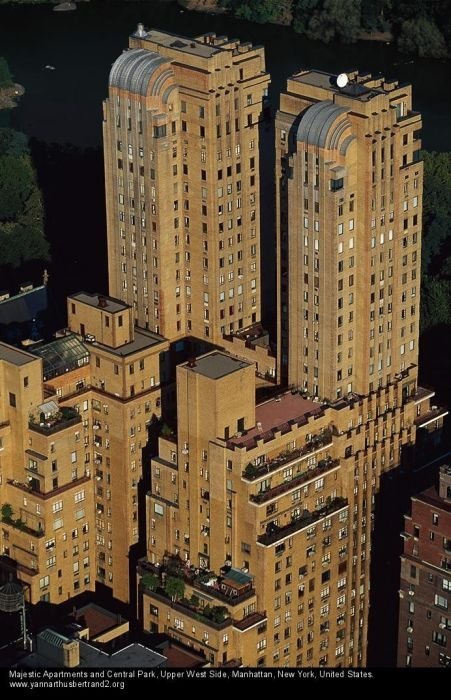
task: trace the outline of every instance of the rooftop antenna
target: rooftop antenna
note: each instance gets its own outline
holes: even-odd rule
[[[336,82],[337,85],[340,89],[345,88],[349,81],[348,75],[345,73],[340,73],[337,77]]]

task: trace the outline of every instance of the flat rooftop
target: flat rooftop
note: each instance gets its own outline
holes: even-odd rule
[[[97,347],[117,356],[127,356],[145,349],[152,347],[165,341],[165,338],[149,330],[135,327],[134,334],[134,340],[116,348],[113,348],[96,341],[88,343],[85,343],[85,347],[89,348],[89,346]]]
[[[317,70],[306,70],[292,76],[289,78],[296,82],[324,89],[337,94],[341,94],[363,101],[367,101],[380,94],[388,94],[391,90],[381,86],[376,88],[372,85],[373,81],[384,80],[379,76],[373,77],[369,75],[359,76],[354,70],[350,74],[350,78],[348,83],[344,88],[339,88],[336,83],[337,76],[334,74]],[[398,88],[398,84],[391,81],[390,84]]]
[[[94,603],[89,603],[75,611],[73,616],[76,623],[81,624],[89,628],[90,637],[92,638],[101,634],[127,621],[116,614]]]
[[[106,667],[113,668],[130,668],[161,667],[166,665],[166,657],[138,643],[133,643],[111,654],[105,652],[82,640],[75,640],[79,648],[79,665],[75,668],[102,668]],[[50,666],[61,668],[63,664],[58,664],[53,653],[49,656],[46,652],[46,647],[59,649],[65,644],[74,640],[48,627],[36,636],[36,651],[21,659],[19,667],[43,668]],[[41,639],[46,646],[41,644]]]
[[[254,364],[243,360],[220,351],[213,351],[213,352],[195,359],[186,363],[182,366],[193,372],[200,374],[211,379],[220,379],[239,370],[250,366]]]
[[[153,668],[166,666],[166,657],[138,643],[133,643],[126,647],[110,655],[103,652],[87,643],[80,641],[80,662],[79,666],[83,668],[95,667],[126,668]]]
[[[434,486],[432,486],[427,489],[416,496],[412,497],[412,500],[432,506],[442,511],[451,512],[451,503],[440,497],[437,488]]]
[[[202,42],[197,39],[193,39],[155,29],[149,29],[143,39],[154,42],[160,46],[177,50],[181,52],[205,58],[209,58],[220,51],[221,48],[212,44]]]
[[[297,393],[293,394],[290,392],[265,402],[256,406],[255,414],[256,416],[256,426],[247,431],[240,437],[235,437],[228,440],[228,445],[239,447],[252,447],[257,439],[269,437],[269,433],[273,433],[278,429],[288,432],[291,424],[303,422],[311,415],[320,415],[324,411],[319,403],[304,398]]]
[[[109,313],[113,313],[122,312],[129,308],[129,305],[122,301],[115,298],[100,294],[83,292],[79,292],[69,296],[68,299],[81,302],[92,307],[102,308]]]
[[[5,343],[0,342],[0,359],[17,366],[22,366],[36,360],[37,358],[31,354],[11,346]]]
[[[200,653],[197,653],[193,650],[189,650],[178,645],[172,642],[160,648],[161,653],[167,658],[167,668],[185,668],[200,667],[206,665],[207,661]]]

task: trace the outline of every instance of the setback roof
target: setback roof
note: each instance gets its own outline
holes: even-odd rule
[[[304,398],[298,394],[293,394],[289,392],[277,397],[256,406],[255,413],[256,426],[246,431],[242,436],[230,438],[228,444],[240,447],[244,447],[252,444],[254,440],[267,436],[272,431],[288,427],[290,423],[295,422],[297,423],[303,420],[309,415],[320,415],[322,412],[321,404]]]
[[[117,356],[127,356],[140,351],[154,346],[165,341],[165,339],[161,336],[149,330],[135,327],[134,340],[130,342],[115,348],[103,344],[97,341],[97,340],[90,343],[91,346],[97,347]]]
[[[219,351],[215,351],[195,359],[193,362],[186,363],[182,366],[211,379],[219,379],[243,368],[251,366],[253,363],[248,362]]]

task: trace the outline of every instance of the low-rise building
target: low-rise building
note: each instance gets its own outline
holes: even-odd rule
[[[138,541],[138,484],[142,475],[142,450],[148,439],[148,427],[152,419],[161,414],[161,383],[166,380],[165,353],[169,343],[151,331],[134,327],[131,307],[112,298],[83,293],[68,298],[68,327],[51,342],[34,348],[30,353],[0,343],[0,501],[2,505],[0,535],[3,568],[13,570],[28,589],[27,598],[32,603],[43,600],[57,604],[86,590],[93,590],[97,581],[110,588],[115,598],[129,602],[129,551]]]

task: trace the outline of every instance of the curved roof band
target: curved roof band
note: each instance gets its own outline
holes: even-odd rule
[[[110,72],[109,81],[109,86],[119,88],[129,92],[146,96],[150,94],[157,95],[168,78],[173,78],[174,75],[169,61],[157,53],[143,49],[131,49],[123,53],[114,63]],[[152,88],[149,94],[149,87],[152,81],[153,83]],[[161,66],[166,66],[166,70],[161,70]]]
[[[338,148],[341,139],[344,133],[351,124],[347,116],[347,111],[329,100],[326,100],[316,103],[307,109],[300,122],[297,133],[297,140],[322,148],[334,149]]]

